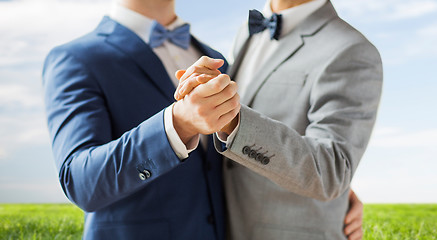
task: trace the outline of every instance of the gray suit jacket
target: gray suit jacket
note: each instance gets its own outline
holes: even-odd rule
[[[378,51],[365,37],[338,17],[330,1],[310,16],[289,34],[279,40],[281,47],[258,71],[245,95],[241,97],[243,106],[240,113],[240,127],[233,141],[226,150],[215,137],[215,148],[229,159],[225,165],[225,178],[229,217],[230,239],[312,239],[345,239],[343,232],[343,220],[348,207],[347,191],[353,176],[367,145],[374,124],[382,88],[382,65]],[[246,25],[237,36],[234,53],[235,62],[230,76],[234,75],[244,57],[249,40],[248,31]]]

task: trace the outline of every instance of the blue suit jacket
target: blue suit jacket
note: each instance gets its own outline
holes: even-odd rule
[[[96,30],[87,35],[52,50],[46,60],[43,73],[46,108],[55,159],[61,185],[68,198],[86,212],[84,239],[224,239],[224,204],[221,165],[221,158],[210,144],[208,153],[199,148],[191,153],[189,158],[181,162],[171,148],[164,129],[163,110],[173,102],[174,87],[162,63],[149,46],[131,31],[106,16]],[[216,58],[224,58],[220,54],[192,38],[192,43],[204,54]],[[151,173],[149,178],[142,180],[139,175],[145,170]]]

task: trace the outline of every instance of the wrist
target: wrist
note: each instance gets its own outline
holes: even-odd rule
[[[224,132],[229,135],[232,133],[238,124],[239,114],[237,114],[231,121],[220,130],[222,132]]]
[[[183,112],[180,105],[180,100],[173,105],[172,113],[173,119],[173,126],[182,142],[186,145],[190,142],[191,139],[197,135],[197,133],[194,128],[191,127],[189,120],[187,122],[187,120],[184,116]]]

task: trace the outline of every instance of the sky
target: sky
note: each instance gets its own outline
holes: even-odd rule
[[[371,140],[352,182],[352,186],[364,203],[437,203],[437,112],[435,108],[437,101],[437,0],[332,0],[340,16],[364,34],[380,51],[384,66],[384,87],[376,125]],[[42,97],[41,72],[44,59],[51,48],[76,38],[94,29],[104,15],[109,12],[111,0],[92,1],[75,0],[0,0],[0,202],[17,202],[21,203],[40,202],[68,202],[59,185],[50,146]],[[233,39],[240,25],[246,20],[249,9],[262,9],[265,0],[252,0],[240,1],[228,0],[214,1],[179,0],[176,5],[179,16],[191,23],[193,35],[228,56]]]

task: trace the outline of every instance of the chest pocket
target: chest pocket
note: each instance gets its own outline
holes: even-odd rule
[[[296,100],[299,96],[308,76],[304,72],[292,71],[286,71],[286,69],[278,69],[277,71],[273,72],[260,88],[253,100],[251,107],[272,118],[279,120],[283,117],[280,117],[287,114],[294,108]]]

